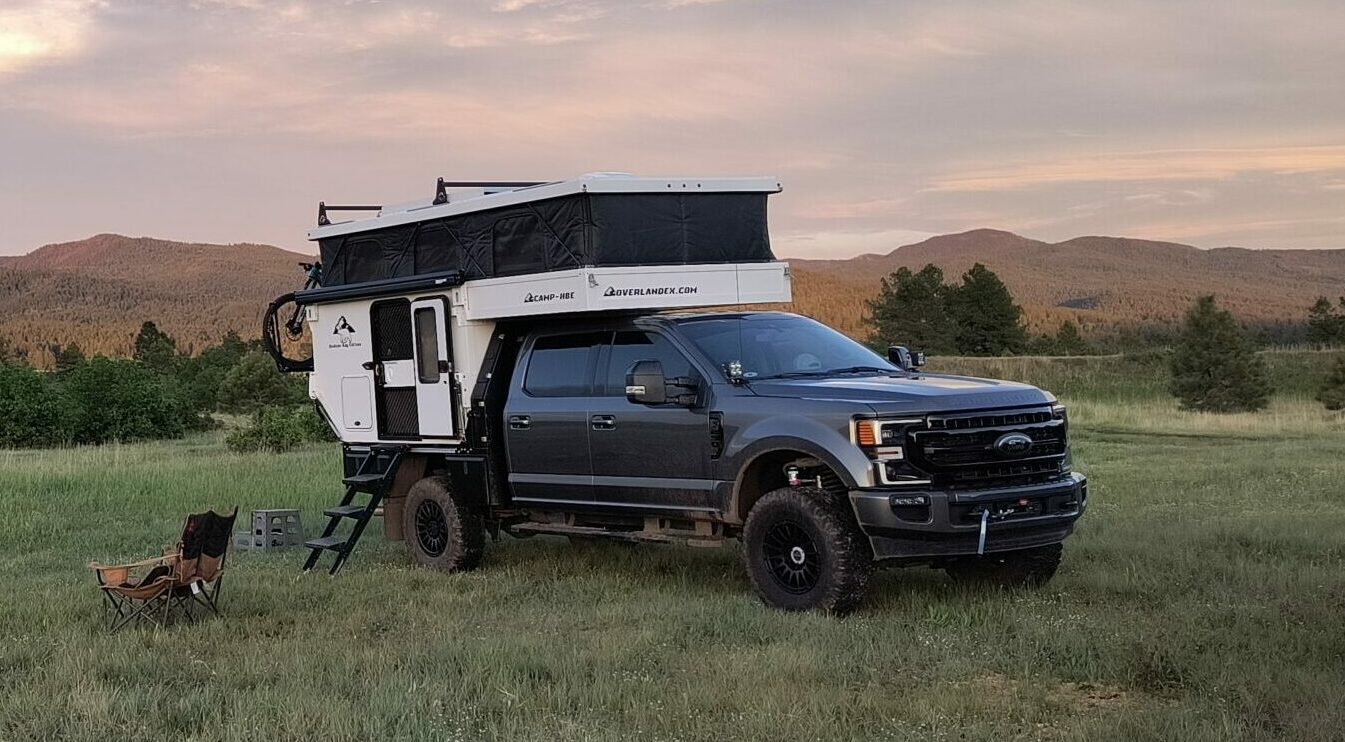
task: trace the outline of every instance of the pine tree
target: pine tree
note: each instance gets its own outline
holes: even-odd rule
[[[153,321],[145,321],[142,326],[134,341],[133,358],[149,368],[161,372],[166,372],[172,370],[177,358],[177,352],[176,343],[172,337],[160,331]]]
[[[947,310],[948,287],[944,283],[944,274],[936,265],[928,264],[916,274],[904,267],[882,279],[879,296],[866,302],[869,314],[869,323],[874,328],[869,338],[869,345],[884,352],[889,344],[902,344],[918,350],[934,353],[955,351],[956,329]]]
[[[1199,298],[1187,315],[1185,327],[1174,351],[1171,364],[1172,377],[1171,392],[1179,399],[1181,409],[1223,413],[1262,410],[1268,403],[1270,389],[1264,364],[1247,336],[1228,311],[1217,308],[1213,295]]]
[[[950,315],[957,327],[957,345],[959,352],[971,355],[1002,355],[1022,353],[1027,346],[1028,336],[1023,320],[1022,308],[1014,303],[1012,295],[995,273],[982,264],[978,263],[962,276],[962,285],[949,289],[947,303]]]
[[[1345,409],[1345,356],[1341,356],[1337,361],[1317,395],[1317,399],[1323,403],[1328,410],[1340,410]]]
[[[1345,343],[1345,297],[1340,298],[1340,304],[1342,311],[1338,313],[1330,300],[1323,296],[1318,298],[1314,305],[1308,311],[1308,340],[1312,343],[1322,345],[1332,345]]]
[[[87,358],[78,344],[73,342],[65,346],[53,345],[51,349],[54,360],[54,370],[58,375],[68,373],[86,362]]]
[[[273,360],[263,352],[255,351],[246,355],[224,376],[216,395],[220,411],[244,413],[254,412],[260,409],[298,404],[306,399],[305,385],[300,380],[280,374]]]
[[[1078,326],[1071,320],[1065,320],[1058,330],[1052,344],[1054,353],[1060,355],[1089,355],[1094,351],[1089,343],[1081,336]]]

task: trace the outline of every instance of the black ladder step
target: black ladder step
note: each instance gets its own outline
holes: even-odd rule
[[[357,518],[361,517],[367,508],[365,505],[351,504],[353,505],[344,505],[331,508],[324,510],[324,514],[330,517],[336,518],[345,517]]]
[[[340,552],[346,550],[348,537],[344,535],[333,535],[313,539],[305,542],[305,547],[316,550],[331,550]]]
[[[379,484],[385,479],[385,474],[381,473],[359,473],[342,479],[343,483],[349,486],[359,489],[368,485]]]

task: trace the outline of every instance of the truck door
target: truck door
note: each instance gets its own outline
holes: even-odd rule
[[[418,402],[410,301],[405,298],[374,302],[370,308],[373,346],[372,360],[368,365],[374,373],[374,394],[378,437],[382,439],[413,439],[419,437]]]
[[[456,438],[456,411],[454,407],[452,354],[447,329],[447,302],[443,297],[413,301],[411,308],[414,337],[415,369],[415,387],[419,421],[419,435],[424,438]]]
[[[709,478],[710,442],[707,412],[674,405],[649,406],[630,403],[625,396],[625,375],[630,366],[640,360],[659,360],[667,377],[702,377],[691,362],[668,338],[651,331],[616,331],[601,355],[599,396],[590,409],[590,448],[592,453],[595,501],[602,504],[670,510],[701,510],[710,508],[715,483]]]
[[[610,333],[583,332],[540,336],[534,339],[516,367],[504,413],[504,421],[510,481],[515,499],[524,504],[554,505],[563,509],[566,504],[592,504],[592,470],[589,448],[589,410],[593,400],[597,350]]]

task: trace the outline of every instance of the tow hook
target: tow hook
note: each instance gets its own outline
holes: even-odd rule
[[[990,514],[990,508],[984,508],[981,513],[979,535],[977,553],[978,556],[983,556],[985,546],[988,527],[988,522]]]

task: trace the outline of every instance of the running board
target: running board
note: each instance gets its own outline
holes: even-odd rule
[[[572,536],[635,543],[648,543],[671,544],[704,547],[713,547],[722,546],[725,540],[721,534],[704,535],[674,532],[613,530],[595,526],[585,526],[536,522],[523,522],[504,528],[507,533],[516,533]]]

